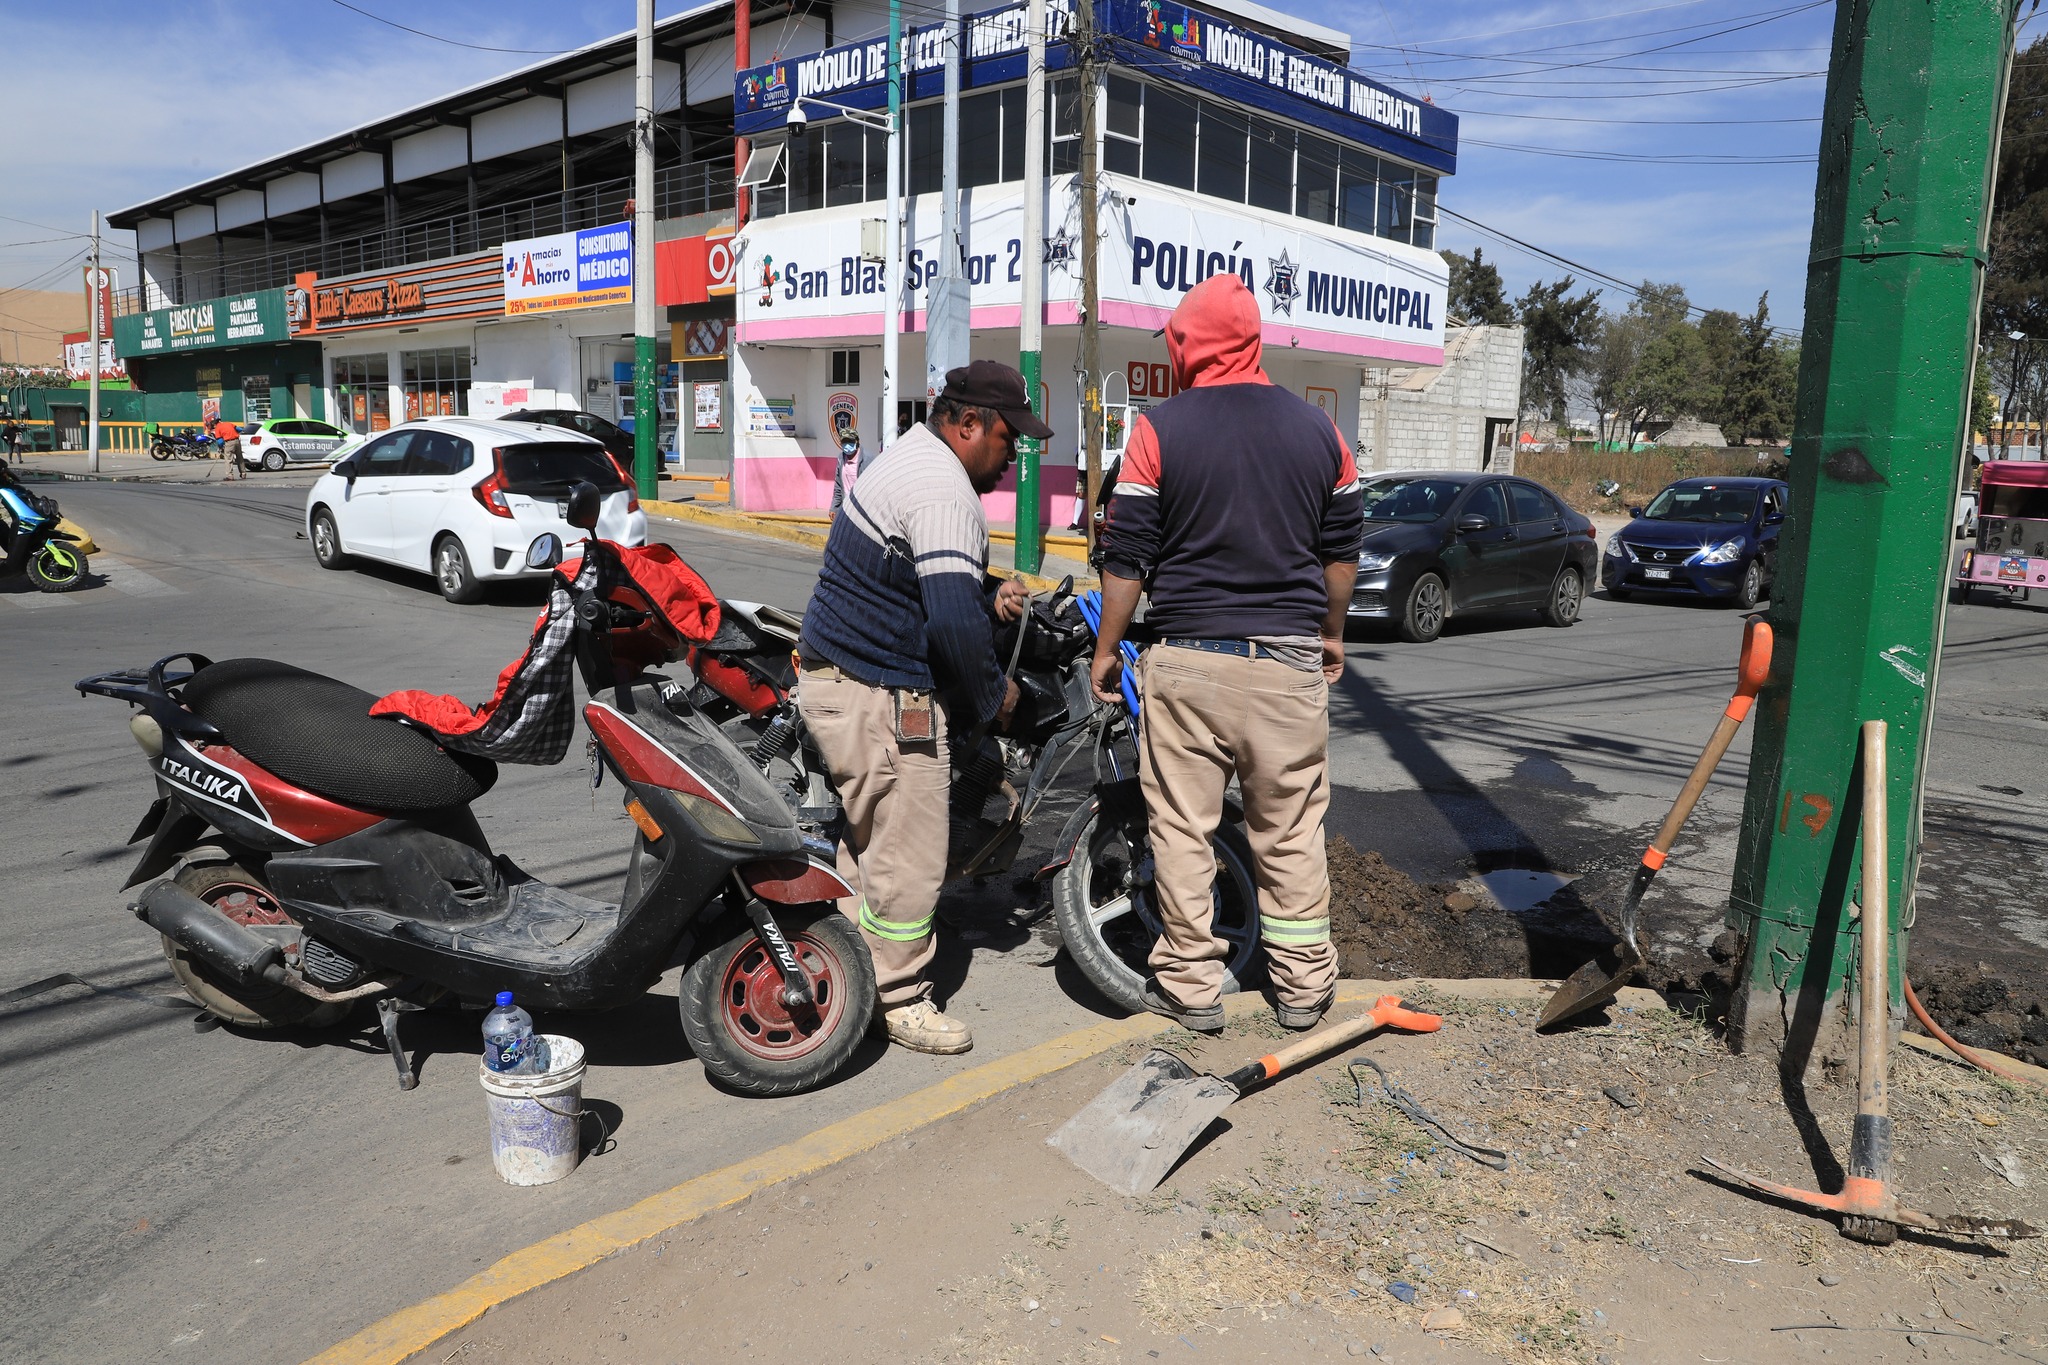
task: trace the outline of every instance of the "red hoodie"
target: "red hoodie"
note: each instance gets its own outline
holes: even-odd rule
[[[1190,289],[1165,328],[1169,351],[1183,392],[1136,418],[1108,510],[1104,541],[1104,570],[1121,578],[1146,580],[1151,599],[1147,621],[1162,635],[1212,639],[1316,635],[1326,611],[1323,565],[1356,557],[1363,534],[1363,510],[1352,452],[1324,411],[1273,384],[1263,370],[1258,304],[1239,276],[1217,273]]]

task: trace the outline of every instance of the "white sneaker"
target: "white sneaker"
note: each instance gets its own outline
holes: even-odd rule
[[[912,1050],[935,1055],[952,1055],[966,1052],[972,1048],[971,1033],[965,1024],[941,1012],[926,998],[896,1007],[878,1007],[875,1019],[875,1029],[894,1043]]]

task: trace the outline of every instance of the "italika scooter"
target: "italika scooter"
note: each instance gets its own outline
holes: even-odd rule
[[[535,1010],[599,1010],[640,996],[672,965],[682,964],[681,1027],[709,1076],[740,1094],[784,1095],[831,1082],[849,1063],[873,1016],[875,989],[872,957],[834,901],[852,893],[767,779],[689,699],[692,681],[655,671],[719,628],[717,599],[665,546],[624,550],[592,536],[569,564],[552,534],[533,543],[528,564],[554,568],[549,607],[491,703],[473,713],[456,700],[402,692],[382,701],[345,683],[275,661],[181,655],[80,681],[78,690],[131,703],[131,731],[151,763],[158,796],[129,841],[148,843],[127,884],[151,883],[132,909],[161,935],[171,967],[189,996],[221,1019],[252,1028],[332,1025],[360,1001],[374,1001],[402,1089],[417,1084],[399,1033],[401,1014],[445,999],[480,1008],[505,988]],[[596,901],[539,881],[489,845],[470,806],[496,781],[495,760],[559,763],[573,734],[573,672],[583,676],[593,781],[614,776],[636,829],[620,904]],[[579,483],[563,490],[571,526],[595,526],[597,490]]]

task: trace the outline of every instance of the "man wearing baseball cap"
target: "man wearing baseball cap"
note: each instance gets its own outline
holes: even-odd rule
[[[1053,432],[1032,411],[1021,374],[1006,365],[982,359],[950,371],[927,424],[907,431],[863,472],[829,534],[820,579],[806,611],[799,650],[801,712],[842,800],[845,823],[838,867],[860,896],[840,908],[857,922],[875,960],[880,1008],[877,1023],[891,1041],[916,1051],[956,1055],[973,1045],[967,1026],[934,1006],[924,974],[935,953],[933,912],[947,865],[951,740],[1007,721],[1019,694],[995,657],[991,620],[1021,617],[1029,595],[1020,583],[988,578],[988,531],[979,496],[994,490],[1014,458],[1019,435],[1044,440]]]

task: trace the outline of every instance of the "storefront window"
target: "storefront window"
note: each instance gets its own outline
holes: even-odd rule
[[[431,350],[404,352],[400,356],[406,421],[422,418],[466,415],[470,368],[467,348],[443,348]]]
[[[1200,193],[1216,198],[1241,203],[1245,201],[1246,169],[1249,121],[1246,116],[1206,102],[1201,105],[1197,187]]]
[[[1195,189],[1197,121],[1199,105],[1196,99],[1159,86],[1146,88],[1142,177],[1163,184],[1187,190]]]
[[[866,197],[865,128],[848,120],[836,120],[827,124],[822,131],[824,154],[824,202],[828,207],[864,202]]]
[[[1141,169],[1142,123],[1144,86],[1135,80],[1113,75],[1107,81],[1108,106],[1103,153],[1103,168],[1113,173],[1138,176]]]
[[[1295,134],[1293,129],[1264,119],[1251,118],[1249,128],[1249,148],[1247,202],[1256,207],[1284,214],[1293,210]]]
[[[1047,129],[1050,142],[1048,172],[1055,175],[1074,173],[1079,169],[1079,133],[1080,121],[1078,81],[1073,76],[1053,80],[1049,85]]]
[[[335,357],[333,371],[336,405],[335,422],[359,435],[390,428],[388,356],[379,354]]]
[[[960,157],[960,184],[968,188],[997,182],[1001,173],[1002,105],[999,93],[991,91],[961,98],[959,119]]]
[[[1323,223],[1334,223],[1337,215],[1337,176],[1340,157],[1337,145],[1302,132],[1297,138],[1298,152],[1296,167],[1294,212],[1299,216]]]

